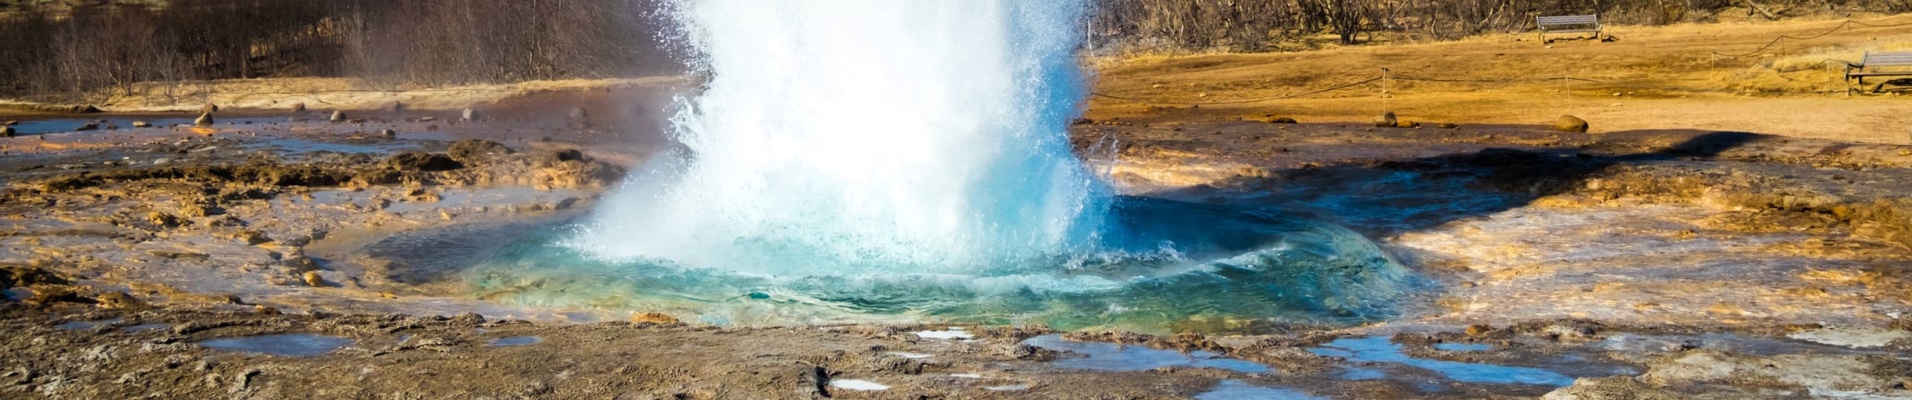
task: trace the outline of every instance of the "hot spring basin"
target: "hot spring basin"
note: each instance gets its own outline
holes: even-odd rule
[[[782,274],[678,264],[669,260],[604,260],[568,245],[569,225],[538,232],[498,232],[526,237],[462,272],[470,285],[483,298],[536,306],[581,306],[661,312],[704,323],[723,325],[904,322],[934,318],[944,322],[992,324],[1039,323],[1064,330],[1097,327],[1120,328],[1139,332],[1248,330],[1267,320],[1354,324],[1393,316],[1393,299],[1413,289],[1414,277],[1370,241],[1339,226],[1268,211],[1124,196],[1112,207],[1109,225],[1090,245],[1053,254],[1031,254],[978,266],[918,265],[865,265],[851,260],[830,268],[831,259],[804,258],[810,253],[794,249],[786,255],[789,262],[808,266]],[[779,246],[770,238],[737,238],[760,250]],[[416,249],[421,259],[440,254],[429,249]]]

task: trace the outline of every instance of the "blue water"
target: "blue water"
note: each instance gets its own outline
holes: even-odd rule
[[[56,329],[65,330],[90,330],[102,326],[118,323],[122,319],[118,318],[95,321],[73,321],[60,324],[55,326]]]
[[[660,260],[606,262],[558,243],[570,231],[562,228],[532,235],[466,272],[475,291],[490,298],[540,306],[582,306],[668,312],[718,324],[770,324],[937,320],[968,323],[1041,323],[1063,329],[1114,327],[1145,332],[1236,330],[1260,320],[1354,323],[1390,317],[1394,300],[1414,287],[1414,276],[1365,238],[1337,226],[1269,212],[1124,196],[1114,206],[1110,225],[1127,233],[1102,238],[1101,251],[1046,255],[964,271],[914,273],[845,267],[835,271],[782,274],[749,273],[717,268],[701,268]]]
[[[259,354],[287,357],[305,357],[329,354],[354,342],[350,339],[307,333],[296,333],[207,340],[197,344],[201,346],[217,350]]]
[[[1084,357],[1065,356],[1052,362],[1056,367],[1104,371],[1142,371],[1165,367],[1213,368],[1245,373],[1263,373],[1271,371],[1269,367],[1253,362],[1223,357],[1215,353],[1204,351],[1183,352],[1101,342],[1084,342],[1065,340],[1059,335],[1045,335],[1024,340],[1023,344],[1051,350],[1075,353]]]
[[[515,337],[509,337],[492,340],[489,344],[495,347],[509,347],[531,345],[541,343],[542,339],[536,336],[519,336]]]
[[[1573,378],[1544,369],[1424,359],[1411,357],[1401,353],[1401,346],[1390,342],[1389,338],[1380,336],[1338,339],[1320,347],[1307,349],[1319,355],[1343,358],[1358,362],[1395,363],[1432,371],[1454,381],[1474,383],[1517,384],[1562,387],[1573,384]]]
[[[1302,391],[1284,388],[1273,388],[1253,386],[1238,380],[1223,380],[1212,390],[1198,394],[1194,398],[1198,400],[1321,400],[1325,398],[1308,395]]]
[[[1492,349],[1492,345],[1484,344],[1460,343],[1440,343],[1433,346],[1437,350],[1455,352],[1486,351]]]

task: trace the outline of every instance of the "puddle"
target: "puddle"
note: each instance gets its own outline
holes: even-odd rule
[[[1374,380],[1386,378],[1386,373],[1380,370],[1368,368],[1353,367],[1346,368],[1341,377],[1348,380]]]
[[[291,357],[315,356],[329,354],[354,342],[350,339],[307,333],[298,333],[206,340],[198,345],[217,350]]]
[[[489,344],[494,347],[508,347],[529,345],[541,343],[542,339],[536,336],[519,336],[515,337],[509,337],[492,340]]]
[[[1194,398],[1198,400],[1321,400],[1325,398],[1311,396],[1298,390],[1281,388],[1272,388],[1253,386],[1237,380],[1223,380],[1215,389],[1195,395]]]
[[[181,125],[191,125],[198,115],[189,116],[160,118],[122,117],[53,119],[22,121],[14,127],[17,135],[30,135],[72,132],[84,125],[98,122],[98,130],[81,132],[90,133],[113,132],[105,128],[110,125],[118,126],[119,130],[150,129],[169,129]],[[285,122],[285,117],[220,118],[216,115],[214,128],[241,125]],[[144,121],[152,124],[152,128],[133,128],[133,121]]]
[[[73,321],[60,324],[55,326],[56,329],[63,330],[91,330],[103,326],[105,326],[120,322],[121,318],[112,318],[112,319],[93,321]]]
[[[278,150],[277,153],[286,155],[307,154],[323,152],[344,153],[358,153],[381,154],[390,153],[400,150],[417,149],[421,148],[418,144],[409,142],[373,143],[364,144],[329,142],[301,139],[286,138],[270,138],[261,140],[241,146],[243,150],[254,151],[271,148]]]
[[[1423,359],[1410,357],[1401,352],[1401,346],[1390,342],[1387,337],[1374,336],[1362,338],[1348,338],[1338,339],[1321,347],[1307,349],[1311,352],[1319,355],[1345,358],[1351,361],[1396,363],[1437,372],[1449,379],[1461,382],[1480,383],[1541,385],[1559,387],[1571,385],[1574,379],[1565,375],[1543,369]]]
[[[1433,346],[1437,350],[1453,352],[1461,352],[1484,351],[1491,350],[1493,346],[1486,344],[1460,343],[1440,343]]]
[[[172,324],[162,323],[150,323],[148,324],[144,324],[125,327],[120,329],[121,332],[132,333],[160,330],[169,330],[172,328]]]
[[[865,380],[849,379],[830,379],[828,385],[835,388],[858,391],[880,391],[889,389],[889,386],[874,382]]]
[[[1127,346],[1111,343],[1067,341],[1059,335],[1044,335],[1025,340],[1023,344],[1051,350],[1079,353],[1088,357],[1056,359],[1052,364],[1065,368],[1107,371],[1139,371],[1178,366],[1187,367],[1214,368],[1245,373],[1262,373],[1270,371],[1269,367],[1258,363],[1222,357],[1215,353],[1203,351],[1184,353],[1178,351],[1153,349],[1142,346]]]
[[[924,339],[939,339],[943,340],[966,339],[972,339],[974,335],[964,331],[960,328],[949,328],[948,330],[942,331],[921,331],[912,333]]]

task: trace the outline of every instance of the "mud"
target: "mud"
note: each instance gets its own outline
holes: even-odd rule
[[[1271,396],[1294,398],[1905,398],[1912,371],[1912,200],[1912,148],[1709,131],[1563,133],[1536,126],[1374,128],[1361,124],[1231,121],[1081,124],[1072,131],[1081,155],[1106,166],[1125,193],[1278,210],[1341,224],[1368,236],[1427,281],[1389,321],[1358,326],[1190,318],[1161,335],[1105,331],[1057,332],[1038,326],[856,325],[769,327],[707,326],[628,305],[501,303],[470,285],[466,273],[487,251],[582,216],[630,169],[667,147],[654,114],[639,113],[667,95],[592,92],[497,104],[482,121],[457,123],[435,111],[363,115],[360,122],[333,123],[307,114],[272,115],[270,122],[32,134],[1,140],[0,253],[0,397],[461,398],[1212,398]],[[570,109],[589,103],[589,115],[614,121],[579,120]]]

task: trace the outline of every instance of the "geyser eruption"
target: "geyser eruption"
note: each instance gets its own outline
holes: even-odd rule
[[[1410,275],[1367,240],[1340,227],[1257,210],[1117,196],[1072,153],[1065,126],[1085,94],[1075,52],[1084,0],[680,0],[672,8],[709,81],[697,97],[680,102],[672,130],[681,147],[635,175],[575,231],[553,232],[505,249],[468,275],[484,296],[535,304],[660,311],[719,325],[935,319],[987,323],[1038,322],[1065,329],[1109,325],[1141,331],[1240,329],[1268,319],[1358,321],[1387,315],[1391,300],[1407,288]]]
[[[813,1],[685,0],[674,9],[711,80],[701,95],[685,103],[672,122],[683,152],[661,162],[612,199],[592,227],[574,245],[609,260],[666,260],[684,265],[773,274],[850,273],[871,271],[954,272],[1070,251],[1091,239],[1107,197],[1070,151],[1065,126],[1085,93],[1074,55],[1081,0],[1024,1],[866,0]]]

